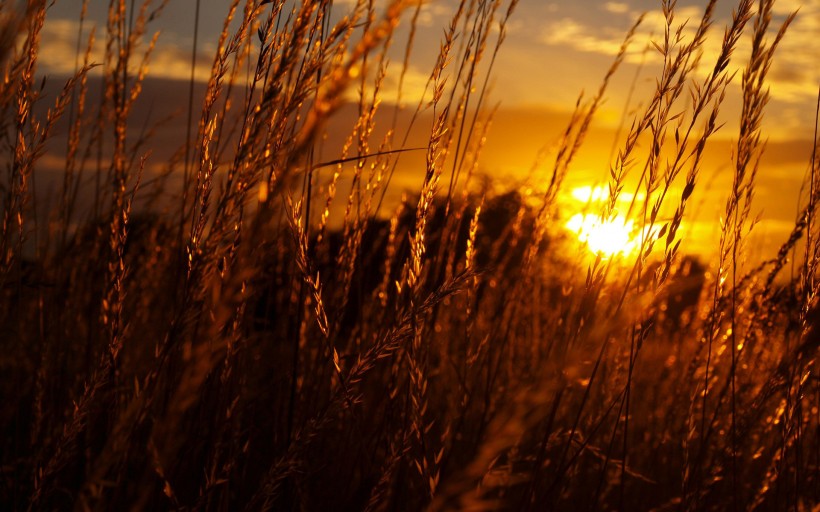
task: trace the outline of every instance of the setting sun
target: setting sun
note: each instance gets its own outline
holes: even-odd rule
[[[583,243],[594,253],[607,257],[618,255],[628,255],[636,249],[637,243],[633,235],[633,221],[626,220],[620,215],[609,221],[602,221],[599,215],[578,213],[569,219],[566,226],[569,230],[577,234],[578,239]]]

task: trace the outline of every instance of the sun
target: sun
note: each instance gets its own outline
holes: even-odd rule
[[[630,254],[637,250],[638,243],[634,236],[634,225],[632,220],[627,220],[621,216],[617,216],[608,221],[602,221],[599,215],[578,213],[569,219],[566,224],[567,229],[575,233],[580,241],[586,245],[590,251],[604,257],[625,256]]]

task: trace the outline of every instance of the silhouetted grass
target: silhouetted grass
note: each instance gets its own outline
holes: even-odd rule
[[[384,102],[387,76],[398,76],[400,99],[422,4],[394,0],[377,8],[363,0],[347,12],[329,2],[231,1],[201,103],[195,103],[194,75],[186,101],[195,106],[190,132],[163,172],[149,173],[152,132],[129,129],[157,39],[150,28],[165,2],[111,0],[107,25],[78,38],[77,70],[54,99],[43,99],[36,75],[39,34],[48,17],[46,1],[28,0],[24,10],[0,1],[0,126],[3,160],[0,246],[1,508],[15,510],[430,510],[495,508],[513,510],[814,510],[820,499],[820,390],[815,361],[820,340],[816,277],[820,248],[816,211],[820,188],[816,142],[805,184],[808,199],[780,251],[756,267],[744,262],[764,136],[760,126],[768,96],[766,76],[791,17],[771,28],[773,1],[739,0],[717,56],[703,55],[716,1],[708,2],[701,20],[678,20],[674,2],[662,1],[667,30],[653,44],[664,60],[652,95],[635,115],[610,166],[609,197],[597,207],[602,221],[612,220],[624,187],[637,187],[627,213],[637,227],[635,253],[613,258],[581,252],[562,227],[559,201],[565,178],[641,20],[625,36],[625,43],[591,99],[581,97],[556,149],[533,167],[532,191],[495,192],[476,177],[485,137],[492,137],[492,112],[487,84],[517,2],[461,0],[445,30],[425,95],[409,113]],[[716,261],[692,257],[679,233],[704,171],[703,151],[720,126],[718,114],[733,75],[735,50],[742,37],[752,38],[752,51],[739,79],[744,98]],[[52,150],[58,121],[65,123],[65,169],[57,196],[43,197],[36,183],[38,160]],[[321,150],[326,130],[341,130],[339,112],[352,104],[357,114],[337,155]],[[421,186],[398,206],[390,198],[392,177],[416,167]],[[102,67],[102,95],[89,94],[88,76],[95,65]],[[106,42],[104,62],[90,62],[94,37]],[[388,64],[390,46],[402,48],[403,62]],[[398,40],[398,20],[411,24],[407,41]],[[408,143],[419,130],[425,133],[423,148]]]

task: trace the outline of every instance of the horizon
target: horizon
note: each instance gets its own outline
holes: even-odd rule
[[[588,101],[603,78],[630,25],[643,13],[644,18],[591,126],[590,134],[567,175],[568,189],[605,183],[628,118],[641,106],[639,99],[650,95],[658,62],[657,50],[650,49],[649,40],[658,40],[664,21],[656,1],[600,2],[587,9],[567,0],[542,4],[533,0],[521,0],[513,14],[494,69],[488,105],[496,105],[493,121],[481,159],[479,172],[496,180],[497,184],[538,191],[548,169],[525,180],[541,149],[556,145],[565,126],[569,123],[578,94]],[[788,1],[775,4],[775,25],[797,10],[797,15],[778,48],[768,82],[772,97],[764,112],[763,133],[769,143],[761,163],[760,186],[753,208],[763,221],[755,235],[761,258],[773,253],[788,236],[803,197],[801,187],[810,159],[820,80],[820,48],[815,38],[820,31],[820,1]],[[184,144],[185,108],[169,98],[188,97],[194,29],[193,4],[182,0],[171,0],[147,31],[160,33],[151,61],[141,104],[150,106],[155,121],[173,113],[175,117],[158,141],[172,150]],[[739,115],[739,75],[730,85],[718,120],[725,125],[710,139],[706,165],[715,175],[701,177],[695,200],[711,205],[693,227],[695,252],[707,256],[714,247],[710,238],[720,220],[729,180]],[[57,81],[75,71],[79,33],[84,42],[93,26],[102,31],[107,9],[93,2],[80,32],[80,6],[58,1],[50,9],[44,28],[40,74]],[[415,44],[403,86],[403,104],[397,106],[392,72],[381,92],[382,109],[408,111],[421,100],[431,60],[455,2],[426,2],[421,7]],[[199,91],[208,77],[217,34],[221,28],[225,6],[215,0],[201,1],[195,80]],[[692,25],[702,13],[701,2],[679,2],[677,8],[679,23],[689,20],[683,33],[691,35]],[[400,166],[398,180],[408,189],[415,189],[423,176],[412,170],[419,161]],[[401,43],[407,39],[406,21],[399,22],[392,66],[401,66]],[[717,36],[730,16],[725,3],[718,3],[715,25],[710,29]],[[701,70],[709,69],[720,38],[708,37]],[[734,58],[742,64],[748,52],[748,37],[743,37]],[[355,4],[354,0],[334,3],[335,18]],[[562,193],[567,209],[580,208],[571,201],[571,189]],[[101,59],[102,43],[99,37],[91,58]],[[345,135],[341,132],[326,134],[337,143]],[[347,99],[353,104],[357,101],[354,88]],[[527,68],[524,81],[515,71]],[[100,76],[101,68],[90,71],[92,76]],[[151,81],[167,85],[151,88]],[[782,200],[792,196],[792,207]],[[330,145],[329,155],[335,154],[336,146]]]

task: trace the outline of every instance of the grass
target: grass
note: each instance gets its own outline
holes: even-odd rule
[[[1,508],[12,510],[416,510],[483,509],[536,510],[815,510],[820,500],[820,387],[815,364],[820,333],[817,288],[820,236],[816,219],[820,180],[816,128],[804,186],[806,199],[781,250],[757,266],[745,257],[754,220],[752,202],[765,141],[761,126],[768,97],[766,77],[791,18],[772,27],[773,1],[739,0],[716,57],[704,54],[716,1],[684,32],[672,1],[662,1],[667,28],[653,43],[663,60],[653,93],[627,123],[610,166],[608,196],[596,212],[604,222],[615,218],[621,194],[635,189],[626,215],[637,224],[637,251],[619,258],[579,253],[560,224],[564,182],[641,20],[637,20],[593,97],[579,100],[556,148],[533,166],[531,191],[498,189],[481,182],[478,163],[495,114],[487,85],[518,1],[462,1],[448,24],[422,100],[409,112],[383,102],[387,79],[396,77],[401,99],[422,5],[395,0],[377,9],[362,0],[344,14],[330,2],[230,2],[202,98],[189,86],[189,134],[160,173],[150,167],[156,124],[136,131],[134,118],[157,36],[150,31],[165,2],[111,0],[106,26],[77,36],[77,71],[54,98],[43,94],[36,72],[47,1],[27,0],[24,10],[0,1],[0,98],[3,165],[0,238]],[[718,249],[713,262],[691,256],[681,232],[705,174],[704,151],[721,127],[720,109],[733,80],[742,86],[742,107]],[[40,160],[52,154],[66,161],[56,192],[47,196],[37,184]],[[419,188],[396,207],[394,179],[410,163],[419,170]],[[348,134],[338,151],[328,158],[323,135],[331,130]],[[752,53],[739,64],[734,53],[743,37],[752,40]],[[90,92],[93,67],[102,66],[102,94]],[[91,59],[94,38],[104,41],[104,61]],[[399,19],[409,24],[408,40],[399,40]],[[387,62],[393,46],[404,56],[398,64]]]

